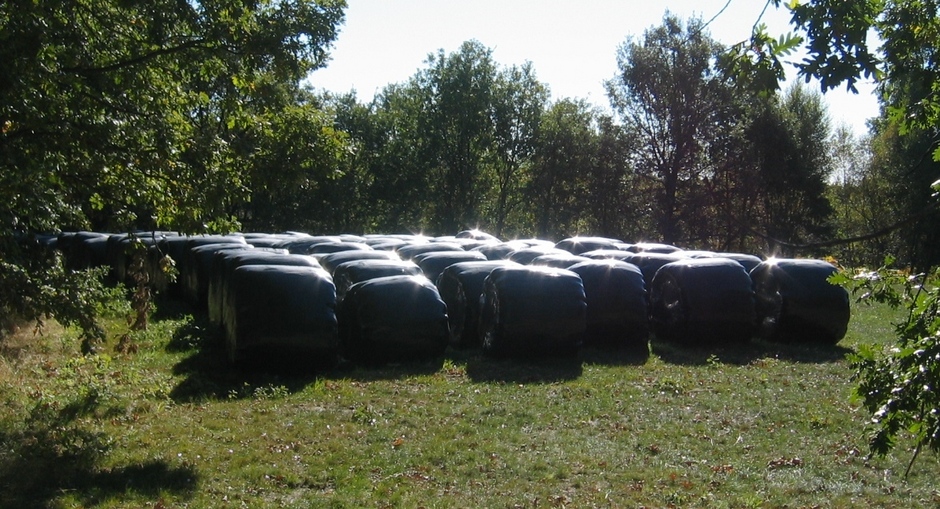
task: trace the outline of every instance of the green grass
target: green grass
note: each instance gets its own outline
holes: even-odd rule
[[[940,469],[936,455],[922,455],[909,478],[900,478],[911,452],[904,442],[887,458],[867,460],[866,414],[851,402],[851,372],[843,356],[861,343],[890,344],[892,311],[882,307],[856,307],[848,336],[838,347],[787,346],[758,341],[739,348],[689,349],[653,340],[649,351],[584,350],[578,359],[531,362],[486,359],[473,352],[452,351],[434,362],[371,369],[342,366],[323,373],[240,373],[227,366],[222,346],[202,321],[169,309],[154,319],[151,330],[139,336],[137,353],[81,359],[73,332],[53,328],[41,337],[23,333],[0,344],[0,507],[901,507],[935,507],[940,501],[936,482]],[[115,334],[125,328],[113,322]]]

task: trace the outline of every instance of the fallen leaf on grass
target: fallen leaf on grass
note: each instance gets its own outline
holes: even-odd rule
[[[803,462],[799,457],[791,458],[785,458],[781,457],[781,458],[769,461],[766,467],[771,470],[775,470],[781,468],[794,468],[803,466]]]
[[[716,473],[731,473],[734,469],[732,465],[717,465],[711,467],[711,470]]]

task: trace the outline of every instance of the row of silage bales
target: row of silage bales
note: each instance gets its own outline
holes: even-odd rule
[[[574,238],[555,243],[535,238],[503,242],[488,237],[460,235],[434,238],[413,235],[315,236],[301,234],[180,237],[162,234],[152,244],[157,252],[169,251],[180,257],[184,297],[194,303],[207,302],[210,319],[223,326],[233,359],[260,342],[248,339],[264,316],[275,316],[256,300],[258,296],[232,296],[218,272],[224,258],[254,259],[246,265],[284,265],[285,252],[309,261],[286,263],[318,270],[317,279],[306,269],[284,269],[294,281],[330,278],[336,306],[354,286],[379,277],[397,277],[397,282],[370,286],[371,290],[354,292],[345,314],[367,324],[336,328],[345,331],[346,355],[372,362],[389,356],[396,339],[383,344],[372,357],[356,348],[373,349],[376,330],[407,330],[409,315],[401,311],[402,294],[427,292],[427,284],[416,285],[415,274],[432,274],[437,298],[421,309],[440,309],[436,300],[443,302],[445,311],[423,321],[422,330],[440,330],[441,319],[450,323],[443,341],[456,346],[481,346],[488,354],[525,356],[575,351],[581,343],[610,345],[645,341],[651,327],[660,337],[692,343],[705,339],[741,341],[757,331],[773,339],[793,339],[812,334],[835,343],[844,333],[849,311],[841,289],[823,282],[827,271],[817,266],[814,275],[800,275],[802,262],[775,264],[788,269],[761,270],[763,284],[752,283],[747,268],[764,262],[751,255],[681,250],[664,244],[628,244],[605,238]],[[555,288],[545,281],[573,280],[578,279],[581,293],[570,289],[553,293],[530,288]],[[237,278],[276,278],[277,268],[243,270]],[[496,260],[493,266],[449,274],[448,268],[474,265]],[[458,297],[447,288],[456,282],[473,290]],[[80,243],[100,243],[100,235],[78,235]],[[440,348],[441,336],[434,340],[410,344],[436,345],[430,351]],[[527,334],[519,324],[534,324]],[[557,308],[565,302],[571,303],[566,312]],[[235,288],[263,287],[238,283]],[[769,283],[781,278],[786,275],[784,283]],[[329,268],[324,272],[317,259]],[[501,270],[487,283],[496,268]],[[259,344],[275,342],[269,337]]]
[[[848,296],[844,289],[828,284],[826,277],[837,269],[828,263],[815,260],[772,260],[765,262],[755,255],[688,250],[661,243],[628,244],[605,238],[572,238],[554,245],[576,255],[597,259],[614,259],[635,266],[641,273],[643,282],[650,292],[647,300],[649,324],[660,337],[691,344],[698,343],[739,342],[759,333],[764,337],[777,340],[835,343],[844,336],[849,317]],[[529,245],[513,251],[493,246],[486,249],[490,253],[498,253],[497,257],[530,264],[540,259]],[[767,270],[753,272],[769,265],[775,267],[772,278],[788,281],[793,290],[766,294],[767,284],[758,284],[756,274],[768,274]],[[542,264],[565,268],[567,258],[542,243],[534,249],[544,251]],[[586,334],[586,338],[604,336],[595,332]],[[783,266],[790,272],[783,275]],[[820,309],[829,311],[810,313]]]

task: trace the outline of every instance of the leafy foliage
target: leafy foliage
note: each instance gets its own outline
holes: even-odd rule
[[[847,286],[856,294],[861,294],[859,300],[886,303],[895,308],[904,306],[907,311],[904,320],[896,325],[897,344],[885,353],[864,345],[851,359],[858,385],[856,391],[866,409],[873,414],[872,423],[875,428],[869,443],[872,454],[884,456],[895,446],[901,433],[910,432],[916,446],[907,473],[922,448],[940,451],[940,396],[937,391],[940,378],[940,271],[909,276],[883,267],[877,271],[862,274],[853,278],[843,275],[834,276],[836,282]],[[887,259],[886,266],[890,265],[893,260]]]
[[[15,309],[29,318],[52,313],[68,322],[70,313],[84,313],[92,308],[94,283],[85,275],[60,272],[58,261],[46,256],[34,256],[21,240],[32,242],[33,235],[68,229],[120,230],[161,227],[192,232],[232,228],[233,206],[247,198],[248,155],[254,150],[244,132],[264,115],[280,109],[291,100],[290,92],[308,72],[323,65],[346,4],[340,0],[236,0],[127,2],[115,0],[54,0],[46,2],[16,1],[0,3],[0,205],[0,288],[17,288],[17,292],[4,292],[0,307]],[[75,303],[60,307],[58,294],[70,292]],[[91,317],[78,322],[91,336],[96,334]]]

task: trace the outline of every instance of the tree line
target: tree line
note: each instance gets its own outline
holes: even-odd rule
[[[782,94],[765,94],[742,86],[720,65],[724,48],[709,37],[701,20],[683,21],[667,14],[662,26],[651,28],[640,38],[628,40],[619,50],[619,70],[606,84],[613,108],[610,114],[580,99],[551,99],[548,85],[539,81],[531,64],[500,66],[481,42],[469,41],[452,53],[431,53],[424,67],[406,82],[390,85],[368,102],[360,102],[354,93],[313,98],[335,118],[335,129],[345,134],[347,148],[332,179],[320,179],[315,193],[297,187],[290,161],[281,160],[271,171],[284,184],[259,193],[237,215],[243,224],[263,229],[297,228],[320,231],[424,231],[442,234],[477,226],[504,237],[536,236],[556,239],[581,233],[628,239],[653,239],[706,249],[765,252],[785,250],[768,238],[807,243],[833,234],[825,183],[831,170],[826,112],[819,96],[797,86]],[[285,215],[276,197],[296,196],[291,214]]]

